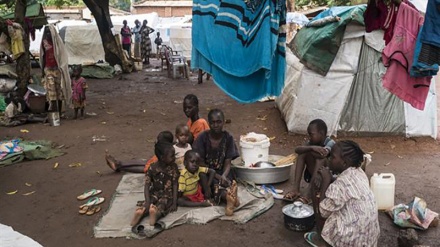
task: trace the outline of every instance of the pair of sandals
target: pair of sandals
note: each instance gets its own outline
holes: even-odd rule
[[[101,190],[91,189],[78,196],[77,197],[78,200],[84,200],[88,198],[90,199],[85,203],[78,207],[81,209],[77,212],[82,215],[86,215],[90,216],[95,214],[101,211],[101,207],[96,205],[102,204],[105,200],[106,199],[102,197],[98,197],[94,196],[103,192]]]

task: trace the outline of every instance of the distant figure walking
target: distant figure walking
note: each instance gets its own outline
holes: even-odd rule
[[[156,45],[156,56],[159,61],[160,58],[160,51],[162,43],[163,42],[161,37],[160,36],[160,32],[157,32],[157,36],[154,42]]]

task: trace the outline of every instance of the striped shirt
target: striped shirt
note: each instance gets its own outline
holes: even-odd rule
[[[327,197],[320,202],[320,212],[323,217],[327,218],[321,234],[324,240],[332,246],[337,247],[364,247],[377,246],[380,231],[378,219],[378,215],[373,194],[369,187],[368,178],[361,168],[350,167],[341,173],[338,177],[328,188],[325,194]]]
[[[197,172],[193,174],[191,173],[185,168],[181,170],[179,179],[178,180],[179,185],[178,190],[178,191],[183,193],[183,195],[192,195],[196,193],[197,191],[199,178],[199,174],[202,173],[208,173],[208,168],[206,167],[199,167],[198,171]]]

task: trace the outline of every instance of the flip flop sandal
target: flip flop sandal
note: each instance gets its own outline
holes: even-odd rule
[[[260,190],[260,194],[264,195],[266,194],[270,194],[276,199],[280,199],[281,201],[284,197],[283,195],[277,194],[277,193],[273,191],[269,188],[264,185],[262,185]]]
[[[93,197],[91,198],[87,201],[88,202],[80,206],[80,208],[85,206],[89,206],[89,207],[91,206],[98,205],[104,202],[105,198],[101,197],[97,198],[99,197]]]
[[[79,214],[86,214],[87,212],[90,208],[89,206],[82,206],[84,207],[80,207]]]
[[[78,200],[84,200],[92,196],[94,196],[101,193],[102,191],[100,190],[92,189],[88,191],[86,191],[82,194],[78,196],[77,197]]]
[[[101,209],[101,207],[99,206],[92,206],[86,213],[86,215],[90,216],[96,214],[94,213],[98,213]]]
[[[318,233],[314,232],[308,232],[304,234],[304,238],[307,243],[314,247],[319,247],[319,246],[313,243],[313,236],[314,236]]]

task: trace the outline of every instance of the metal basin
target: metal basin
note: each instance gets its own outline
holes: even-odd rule
[[[257,184],[268,184],[279,183],[288,180],[290,177],[290,173],[293,163],[287,164],[282,166],[270,167],[244,167],[242,160],[238,158],[232,161],[232,166],[238,178],[247,181],[253,182]],[[280,159],[284,157],[279,155],[269,155],[269,162],[275,162]]]

